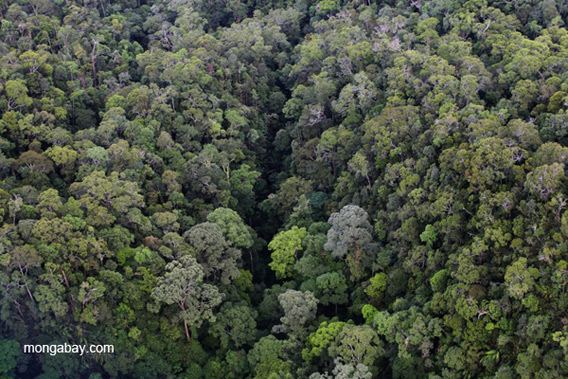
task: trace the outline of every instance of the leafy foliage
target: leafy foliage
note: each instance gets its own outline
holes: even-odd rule
[[[568,157],[568,53],[567,6],[559,1],[385,1],[293,0],[207,2],[202,0],[62,1],[0,1],[0,377],[142,377],[237,378],[512,377],[559,378],[568,376],[566,311],[568,306],[568,220],[566,164]],[[64,343],[114,344],[114,355],[23,355],[21,345]]]

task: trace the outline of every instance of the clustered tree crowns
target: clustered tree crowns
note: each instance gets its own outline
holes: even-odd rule
[[[566,257],[568,219],[566,164],[568,157],[568,6],[560,1],[266,1],[141,0],[133,1],[0,1],[0,377],[61,377],[316,378],[433,377],[568,378],[568,263]],[[20,347],[64,341],[114,344],[116,353],[84,358],[78,355],[24,355]]]

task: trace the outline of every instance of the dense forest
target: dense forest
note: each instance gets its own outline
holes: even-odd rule
[[[0,0],[0,378],[9,378],[343,378],[559,378],[568,376],[568,109],[568,3],[558,0],[384,0]],[[24,354],[24,344],[113,344],[113,354]]]

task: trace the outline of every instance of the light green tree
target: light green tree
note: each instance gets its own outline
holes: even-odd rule
[[[299,259],[298,254],[302,249],[302,241],[307,236],[307,232],[305,228],[298,228],[297,226],[293,226],[291,230],[279,232],[271,241],[267,247],[272,251],[271,255],[272,261],[269,265],[271,269],[275,271],[277,278],[286,278],[293,274],[295,262]]]

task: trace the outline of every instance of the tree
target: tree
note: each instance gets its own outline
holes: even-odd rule
[[[324,374],[316,373],[312,374],[308,379],[326,379],[330,378],[343,379],[370,379],[374,376],[367,366],[361,363],[355,365],[347,363],[343,363],[343,360],[338,356],[334,361],[335,365],[331,377],[326,371]]]
[[[535,285],[535,280],[539,275],[538,270],[527,266],[527,258],[522,257],[507,267],[505,275],[505,281],[509,294],[514,298],[521,299],[529,292],[530,292]]]
[[[207,221],[215,224],[219,226],[227,242],[236,247],[242,249],[247,249],[251,247],[253,243],[252,237],[242,219],[238,213],[228,208],[221,207],[216,209],[207,216]]]
[[[180,309],[179,316],[183,321],[187,340],[190,341],[189,327],[200,327],[204,321],[215,321],[216,318],[212,310],[221,303],[224,295],[214,286],[203,282],[204,277],[204,273],[201,267],[193,257],[186,255],[166,265],[166,272],[164,276],[158,278],[157,285],[152,291],[151,295],[156,301],[170,305],[177,304]]]
[[[5,265],[9,268],[14,269],[18,269],[23,276],[27,275],[29,269],[34,268],[40,266],[43,260],[34,247],[28,245],[24,245],[15,247],[9,254],[9,258]],[[30,297],[33,301],[33,298],[30,293],[30,290],[27,284],[24,284]]]
[[[95,325],[97,322],[99,313],[97,309],[93,304],[100,298],[102,297],[106,291],[105,285],[100,281],[90,276],[86,281],[82,282],[79,288],[79,292],[77,296],[77,301],[81,303],[82,311],[80,317],[80,321]]]
[[[239,276],[239,272],[237,263],[243,253],[239,249],[229,246],[224,237],[221,228],[216,224],[210,222],[206,222],[194,226],[188,231],[184,235],[186,242],[195,249],[198,262],[202,265],[206,277],[212,276],[224,284],[229,284],[231,281]]]
[[[458,346],[451,346],[448,350],[444,356],[444,363],[450,367],[456,370],[462,370],[465,368],[465,364],[463,363],[464,359],[464,353],[463,349]]]
[[[193,194],[197,197],[209,200],[217,206],[226,206],[229,200],[230,190],[229,182],[226,174],[223,170],[223,159],[225,156],[219,152],[215,146],[209,144],[205,146],[199,154],[188,161],[184,169],[186,180]]]
[[[370,176],[369,177],[370,171],[370,166],[366,158],[361,152],[357,152],[353,157],[348,163],[349,170],[354,173],[358,176],[364,177],[367,181],[369,188],[371,188],[372,184]]]
[[[52,312],[56,319],[62,319],[69,311],[69,304],[64,300],[63,295],[66,290],[60,278],[59,272],[61,268],[53,263],[49,262],[45,264],[46,272],[40,276],[42,284],[37,285],[33,294],[34,299],[37,301],[39,310],[44,313],[48,313]]]
[[[89,159],[92,165],[104,169],[106,169],[109,159],[109,153],[103,148],[99,146],[91,148],[87,150],[86,155],[87,159]]]
[[[26,86],[24,81],[20,80],[8,80],[3,87],[3,89],[1,85],[0,90],[4,89],[5,96],[7,100],[7,110],[10,111],[14,109],[18,109],[24,107],[24,106],[29,107],[33,102],[32,98],[28,96],[28,89]]]
[[[359,326],[346,324],[336,336],[335,343],[331,345],[329,351],[331,356],[339,356],[346,362],[357,365],[361,363],[370,368],[376,368],[376,360],[380,358],[385,352],[383,344],[374,330],[370,326],[366,325]]]
[[[261,173],[259,171],[253,170],[248,164],[242,164],[237,170],[231,170],[229,181],[231,188],[231,193],[233,197],[231,201],[231,206],[242,214],[247,214],[254,205],[255,203],[255,195],[254,188]]]
[[[333,213],[327,221],[331,226],[327,234],[327,241],[324,247],[327,251],[330,251],[332,256],[340,258],[344,258],[348,253],[352,252],[356,254],[368,243],[372,240],[371,232],[372,228],[368,220],[368,215],[365,210],[355,205],[346,205],[337,213]]]
[[[306,195],[312,191],[313,187],[312,182],[295,176],[287,179],[280,186],[278,191],[271,199],[278,212],[283,215],[287,215],[291,212],[302,194]]]
[[[165,194],[170,195],[173,193],[181,191],[182,187],[178,182],[178,180],[179,174],[174,171],[170,170],[165,170],[162,175],[162,182],[166,185],[167,189]]]
[[[107,213],[112,210],[117,214],[123,214],[133,207],[144,207],[143,197],[139,193],[139,189],[137,184],[119,177],[119,173],[115,171],[108,176],[102,171],[95,171],[79,182],[74,183],[69,187],[70,192],[78,198],[87,209],[88,215],[87,221],[95,225],[109,225],[114,221],[115,217]]]
[[[525,187],[531,194],[536,195],[545,200],[547,200],[550,195],[556,191],[565,175],[564,172],[564,164],[554,163],[551,165],[544,165],[536,168],[528,174],[525,183]]]
[[[337,305],[347,303],[348,299],[348,293],[347,295],[348,285],[345,276],[340,272],[330,272],[321,275],[316,278],[316,290],[315,295],[323,305],[335,304],[337,313]]]
[[[432,248],[434,242],[436,241],[437,235],[435,228],[431,225],[427,225],[423,233],[420,234],[420,238],[422,242],[425,242],[428,247]]]
[[[306,342],[306,347],[302,351],[302,358],[309,363],[313,358],[321,356],[327,353],[328,347],[334,342],[336,337],[345,325],[345,322],[337,321],[333,321],[329,322],[325,321],[318,326],[318,329],[309,335]]]
[[[177,222],[178,220],[177,214],[170,212],[155,212],[152,217],[156,225],[162,230],[164,235],[165,235],[171,232],[177,232],[181,225]]]
[[[333,214],[329,217],[328,222],[331,226],[327,233],[327,241],[324,246],[325,250],[330,251],[333,257],[346,259],[349,266],[352,277],[356,280],[360,280],[364,274],[364,270],[368,265],[367,252],[365,249],[372,240],[371,232],[372,228],[368,220],[368,215],[365,210],[355,205],[346,205],[338,212]]]
[[[379,302],[382,301],[387,286],[387,282],[388,276],[384,273],[376,273],[369,281],[369,286],[365,289],[365,293],[369,296],[375,301]]]
[[[45,217],[54,216],[58,214],[63,206],[63,204],[60,198],[58,191],[51,188],[41,193],[38,199],[39,203],[37,207],[41,214]]]
[[[269,265],[272,270],[276,272],[277,278],[286,278],[292,275],[294,268],[294,264],[298,259],[298,254],[302,249],[302,243],[307,234],[306,228],[298,228],[297,226],[293,226],[291,230],[279,232],[272,240],[267,247],[274,252],[271,253],[272,262]]]
[[[223,303],[216,316],[216,321],[212,323],[209,329],[210,333],[221,341],[221,345],[225,350],[233,346],[237,348],[250,344],[256,339],[256,322],[257,312],[246,304]]]
[[[17,358],[20,348],[20,343],[14,340],[1,338],[0,341],[0,374],[8,376],[12,370],[18,365]]]
[[[54,169],[53,162],[48,158],[30,149],[28,152],[22,153],[17,162],[20,168],[26,168],[32,171],[42,173],[51,173]]]
[[[289,289],[277,297],[284,312],[284,316],[280,318],[281,324],[273,327],[273,331],[289,333],[293,335],[299,336],[303,333],[305,325],[314,319],[316,315],[318,300],[310,291],[303,292]]]
[[[437,272],[431,277],[430,282],[433,291],[439,292],[443,292],[446,288],[446,286],[448,279],[448,272],[446,269],[442,269]]]
[[[134,242],[134,235],[127,229],[119,225],[117,225],[110,229],[105,229],[101,231],[99,235],[106,241],[108,246],[110,250],[114,251],[118,251],[124,248],[129,247],[132,242]]]
[[[256,374],[255,378],[269,377],[274,374],[278,375],[278,377],[290,378],[290,363],[282,360],[284,353],[284,343],[272,335],[268,335],[259,339],[248,353],[247,358],[249,365],[253,368],[253,372]]]

